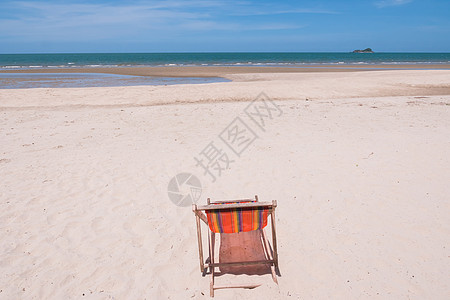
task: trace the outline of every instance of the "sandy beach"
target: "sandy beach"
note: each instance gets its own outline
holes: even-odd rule
[[[121,87],[15,89],[0,92],[0,299],[209,299],[209,280],[199,272],[195,219],[190,207],[178,207],[170,201],[167,191],[169,180],[178,173],[189,172],[201,179],[202,193],[199,203],[205,204],[207,197],[218,200],[258,196],[263,201],[277,200],[277,228],[281,277],[275,286],[270,276],[230,276],[219,280],[239,282],[258,281],[264,285],[253,290],[233,289],[216,291],[216,299],[446,299],[450,293],[450,185],[450,70],[388,70],[318,69],[299,71],[295,68],[223,68],[120,68],[96,69],[91,71],[130,75],[174,76],[217,76],[227,78],[232,82],[189,85]],[[278,113],[267,120],[263,130],[253,127],[258,138],[239,156],[229,152],[232,161],[214,182],[194,160],[211,141],[221,146],[219,136],[237,116],[251,124],[244,111],[262,92],[279,108]]]

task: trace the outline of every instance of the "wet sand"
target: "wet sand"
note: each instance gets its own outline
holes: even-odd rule
[[[357,71],[390,70],[418,70],[445,69],[450,70],[450,64],[406,64],[402,65],[345,65],[341,66],[335,65],[307,65],[300,67],[255,67],[247,66],[243,67],[233,66],[216,66],[196,67],[192,66],[174,67],[113,67],[109,68],[105,67],[83,68],[34,69],[20,70],[1,70],[0,73],[99,73],[125,75],[148,76],[177,77],[224,77],[229,74],[266,73],[300,73],[323,72],[353,72]]]

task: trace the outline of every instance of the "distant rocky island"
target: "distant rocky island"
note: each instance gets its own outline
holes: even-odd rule
[[[367,48],[363,50],[354,50],[353,53],[374,53],[374,52],[371,48]]]

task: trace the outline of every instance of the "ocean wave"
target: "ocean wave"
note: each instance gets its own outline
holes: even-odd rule
[[[337,65],[342,66],[365,65],[385,65],[389,66],[402,65],[415,65],[448,64],[450,61],[445,60],[439,61],[411,61],[403,60],[391,61],[387,60],[371,61],[360,61],[332,60],[328,61],[239,61],[217,62],[213,61],[203,62],[188,62],[153,63],[139,63],[101,64],[77,64],[73,63],[55,64],[50,64],[46,65],[42,64],[18,65],[0,65],[0,70],[17,70],[36,69],[79,68],[104,68],[127,67],[180,67],[201,66],[205,67],[212,66],[226,66],[230,67],[249,66],[262,67],[266,66],[271,67],[299,67],[314,66]]]

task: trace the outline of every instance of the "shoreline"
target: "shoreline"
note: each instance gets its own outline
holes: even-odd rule
[[[328,100],[347,98],[450,95],[450,70],[376,70],[378,71],[354,72],[267,73],[222,74],[231,82],[225,82],[198,84],[181,84],[162,86],[151,85],[131,86],[99,87],[0,89],[0,110],[23,109],[28,109],[40,107],[62,109],[71,107],[88,106],[145,106],[232,102],[252,101],[256,96],[263,92],[273,100],[297,100],[301,101]]]
[[[313,65],[289,67],[249,66],[188,66],[148,67],[96,67],[74,68],[63,68],[53,69],[45,68],[21,70],[0,70],[0,73],[43,73],[47,74],[70,73],[95,73],[139,76],[172,77],[222,77],[227,78],[226,76],[232,74],[242,74],[289,73],[312,73],[345,72],[357,72],[399,70],[450,70],[450,64],[431,64],[427,65],[411,64],[400,64],[398,65],[361,65],[347,66],[325,65],[315,66]]]

